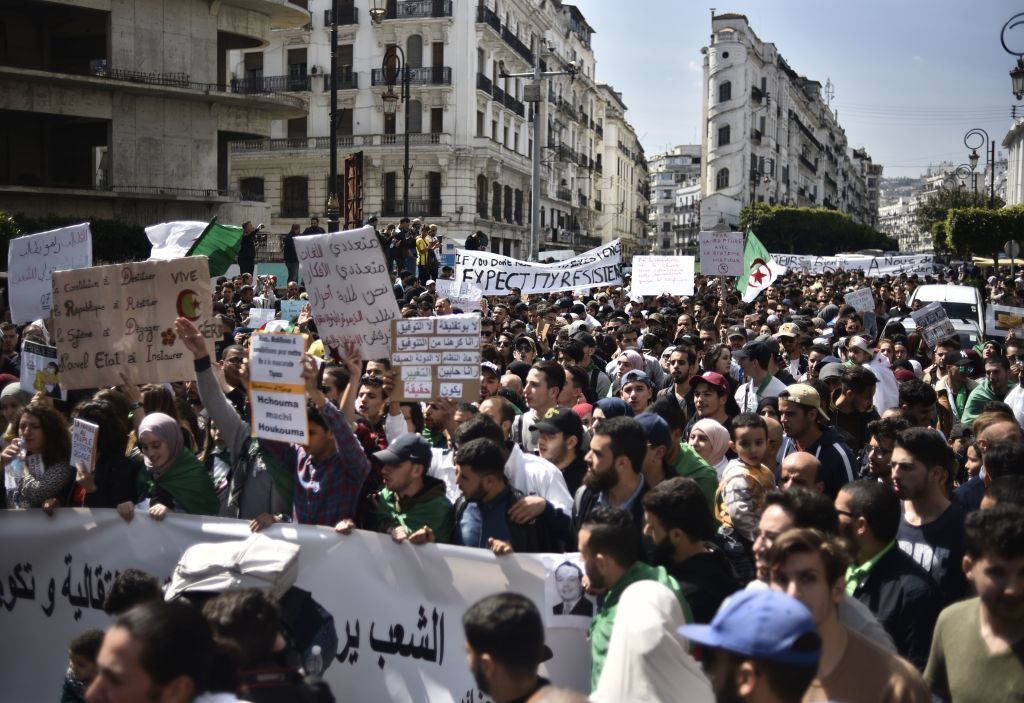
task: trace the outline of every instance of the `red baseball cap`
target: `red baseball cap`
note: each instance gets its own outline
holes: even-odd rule
[[[724,394],[728,394],[729,390],[729,385],[724,376],[716,372],[709,371],[699,375],[694,375],[689,379],[689,383],[692,389],[698,383],[705,383],[717,388]]]

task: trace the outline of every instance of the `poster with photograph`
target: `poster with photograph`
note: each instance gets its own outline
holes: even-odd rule
[[[544,605],[542,610],[546,625],[552,627],[587,629],[597,609],[596,601],[585,592],[583,585],[584,566],[580,553],[569,553],[561,555],[551,554],[542,556],[545,564]]]

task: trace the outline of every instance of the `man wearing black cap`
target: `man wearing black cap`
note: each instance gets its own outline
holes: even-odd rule
[[[496,395],[500,387],[500,369],[496,363],[485,361],[481,363],[480,388],[480,402]]]
[[[553,657],[552,651],[544,644],[544,626],[539,611],[529,599],[517,593],[501,593],[485,597],[470,607],[463,616],[468,666],[480,692],[489,696],[497,703],[516,703],[534,700],[537,693],[549,686],[550,682],[538,676],[538,666]]]
[[[596,340],[589,332],[579,331],[571,337],[583,346],[584,356],[582,361],[579,365],[587,372],[590,381],[590,385],[594,390],[599,398],[606,397],[611,386],[611,378],[595,360],[595,353],[597,349]]]
[[[553,464],[562,472],[570,495],[574,495],[581,485],[588,466],[583,458],[582,447],[584,430],[581,419],[570,409],[564,408],[559,410],[552,416],[538,423],[535,427],[539,433],[538,446],[540,456]]]
[[[755,341],[745,345],[739,350],[733,352],[733,356],[739,363],[747,381],[737,389],[735,396],[740,412],[757,412],[759,400],[764,398],[777,397],[781,391],[785,390],[786,385],[771,375],[768,370],[774,351],[768,343]]]
[[[732,351],[738,351],[743,348],[747,341],[747,330],[741,325],[737,325],[728,328],[727,335],[727,341]]]

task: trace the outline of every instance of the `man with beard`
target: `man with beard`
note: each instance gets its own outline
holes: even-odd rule
[[[448,449],[451,445],[457,426],[454,420],[454,416],[456,408],[454,401],[447,399],[436,399],[427,403],[424,415],[424,428],[421,434],[434,449]]]
[[[962,507],[949,499],[947,489],[952,483],[955,458],[952,450],[938,432],[929,428],[910,428],[897,436],[891,460],[893,483],[896,492],[903,501],[903,512],[897,536],[898,546],[930,573],[944,593],[948,602],[960,600],[966,588],[966,578],[960,567],[965,547],[964,522],[966,515]]]
[[[492,362],[485,361],[481,363],[480,384],[480,400],[481,402],[495,396],[500,388],[500,370],[498,366]]]
[[[419,435],[410,433],[402,436],[385,449],[372,455],[381,463],[385,488],[380,491],[377,512],[377,531],[390,534],[395,542],[409,541],[414,544],[449,541],[453,526],[452,505],[446,496],[444,482],[426,474],[432,458],[430,445]],[[343,533],[350,532],[353,526],[351,521],[342,521],[335,529]]]
[[[780,392],[778,399],[780,420],[786,435],[795,441],[799,451],[810,453],[821,462],[820,477],[825,486],[825,492],[833,499],[841,486],[855,479],[856,475],[854,454],[833,428],[828,425],[829,417],[822,408],[819,394],[812,386],[804,384],[794,384]]]
[[[693,621],[691,610],[676,581],[662,566],[651,566],[641,561],[642,548],[637,526],[630,514],[620,509],[600,507],[587,516],[579,531],[579,549],[591,590],[604,593],[599,611],[595,615],[588,633],[591,641],[592,659],[591,689],[596,688],[605,660],[615,620],[619,599],[626,588],[633,583],[644,580],[656,581],[672,590],[679,602],[685,619],[688,623]]]
[[[668,397],[674,399],[682,410],[687,419],[694,416],[695,410],[690,381],[693,369],[696,363],[696,354],[693,348],[688,346],[678,346],[670,353],[667,363],[667,368],[671,381],[671,385],[657,393],[657,398]]]
[[[643,429],[634,418],[615,417],[604,421],[595,429],[586,458],[588,469],[583,479],[583,486],[577,491],[573,505],[571,534],[576,536],[591,513],[602,507],[610,507],[623,510],[632,515],[636,535],[639,540],[643,524],[642,498],[649,488],[641,472],[648,447]]]
[[[462,617],[466,641],[467,663],[480,693],[488,695],[497,703],[529,703],[539,700],[551,683],[538,675],[538,665],[554,656],[544,642],[544,625],[540,614],[535,605],[526,597],[516,593],[499,593],[484,598],[471,606]]]
[[[649,563],[665,567],[670,575],[676,579],[693,612],[694,622],[709,623],[725,598],[739,589],[728,562],[720,552],[709,550],[705,542],[714,536],[714,527],[712,514],[700,486],[690,478],[676,477],[663,482],[647,493],[643,499],[645,521],[643,531],[644,541]]]
[[[843,369],[840,376],[840,390],[838,395],[834,395],[834,411],[833,416],[836,428],[845,435],[848,445],[853,452],[859,454],[868,438],[867,428],[870,423],[879,419],[879,411],[874,408],[873,401],[877,383],[875,375],[869,370],[860,366],[851,366]]]
[[[901,417],[888,417],[868,423],[867,430],[869,439],[866,449],[866,463],[862,471],[862,475],[867,478],[871,478],[891,486],[892,480],[891,459],[897,436],[903,431],[909,428],[909,423]]]
[[[995,354],[985,359],[984,369],[985,377],[969,395],[959,422],[970,425],[983,410],[986,404],[991,401],[1003,401],[1006,396],[1017,385],[1009,382],[1009,362],[1005,357],[999,354]]]
[[[967,547],[963,567],[978,596],[950,606],[942,612],[936,626],[925,678],[937,698],[958,703],[962,701],[1004,701],[1019,700],[1024,689],[1024,667],[1021,656],[1021,647],[1024,642],[1024,597],[1021,585],[1024,581],[1024,510],[1019,506],[1001,505],[971,513],[966,522]]]

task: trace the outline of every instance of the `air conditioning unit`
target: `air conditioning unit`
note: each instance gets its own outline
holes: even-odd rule
[[[309,72],[311,76],[315,76],[320,74],[322,70],[319,66],[312,66]]]

